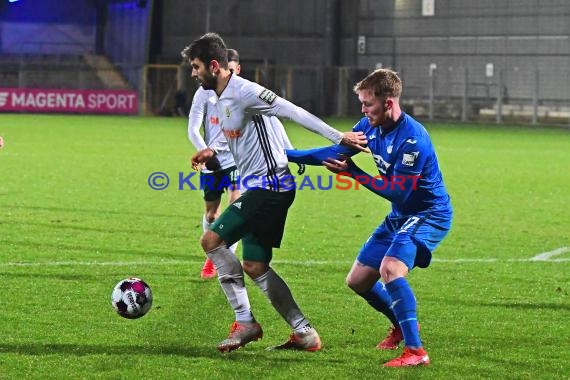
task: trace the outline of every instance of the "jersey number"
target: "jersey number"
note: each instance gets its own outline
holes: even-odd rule
[[[402,225],[402,226],[398,232],[399,233],[409,232],[407,231],[420,220],[420,218],[415,216],[411,217]]]

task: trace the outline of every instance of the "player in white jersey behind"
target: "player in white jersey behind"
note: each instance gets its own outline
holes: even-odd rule
[[[200,170],[200,182],[204,192],[205,212],[202,218],[203,232],[207,231],[216,218],[220,215],[221,196],[226,190],[229,204],[234,201],[241,195],[236,182],[239,174],[225,138],[219,124],[219,117],[216,110],[215,101],[217,97],[214,91],[199,87],[194,95],[188,118],[188,137],[197,151],[214,145],[218,154],[205,164]],[[237,51],[228,48],[228,67],[234,74],[239,75],[241,68]],[[201,277],[205,279],[216,277],[216,270],[212,261],[207,257],[201,270]],[[237,242],[229,248],[235,254]],[[204,130],[204,137],[199,133],[202,126]]]
[[[299,308],[287,284],[269,265],[273,256],[272,248],[280,246],[288,210],[295,197],[295,189],[284,150],[285,145],[278,129],[268,124],[268,119],[261,115],[282,117],[290,119],[337,144],[341,144],[365,151],[366,137],[362,132],[341,133],[303,109],[279,97],[269,90],[257,84],[232,74],[228,68],[226,46],[221,37],[214,33],[207,33],[182,51],[182,55],[192,66],[192,76],[198,80],[204,88],[214,90],[217,96],[216,106],[220,117],[220,124],[241,175],[241,184],[247,191],[226,209],[202,237],[201,242],[204,251],[216,266],[221,286],[235,314],[235,321],[232,325],[229,336],[217,346],[221,352],[232,351],[263,337],[263,331],[252,313],[244,279],[244,271],[264,293],[278,313],[287,321],[293,330],[287,342],[271,348],[312,351],[321,350],[321,339]],[[208,147],[196,153],[192,158],[193,167],[197,168],[216,155],[216,147]],[[227,247],[242,239],[243,265]]]

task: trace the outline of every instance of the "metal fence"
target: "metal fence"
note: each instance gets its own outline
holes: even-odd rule
[[[51,88],[64,89],[133,89],[132,85],[126,80],[126,73],[132,72],[140,78],[140,67],[124,66],[113,64],[103,56],[90,54],[74,55],[61,54],[57,55],[49,54],[23,54],[21,55],[0,55],[0,87],[7,88],[42,88],[47,89]]]
[[[488,66],[484,74],[462,67],[449,67],[444,70],[438,69],[425,69],[426,76],[408,75],[405,70],[401,73],[404,84],[402,102],[412,114],[432,120],[481,121],[501,123],[560,124],[570,125],[570,69],[556,70],[550,67],[539,68],[533,67],[522,69],[517,67],[496,69]]]
[[[399,70],[404,85],[401,103],[405,111],[422,120],[451,120],[463,122],[476,121],[500,123],[556,124],[570,125],[570,68],[537,67],[485,68],[478,71],[459,66],[446,68],[426,67],[403,68]],[[0,57],[0,87],[9,88],[134,89],[140,92],[141,110],[142,114],[186,115],[197,86],[188,67],[175,65],[117,66],[95,56],[55,57],[17,60]],[[368,74],[370,70],[351,67],[284,66],[253,62],[242,62],[242,76],[270,88],[279,95],[320,116],[360,116],[360,104],[352,89],[355,83]],[[140,87],[127,81],[127,74],[141,78]]]

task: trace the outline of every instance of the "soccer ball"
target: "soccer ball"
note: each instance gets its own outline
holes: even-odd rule
[[[141,279],[134,277],[130,277],[119,282],[114,288],[112,294],[112,305],[116,312],[121,316],[128,319],[136,319],[145,315],[150,309],[152,305],[152,293],[150,287]]]

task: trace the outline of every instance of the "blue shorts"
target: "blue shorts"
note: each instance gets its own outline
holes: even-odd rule
[[[410,271],[415,266],[424,268],[429,266],[433,251],[446,236],[451,226],[452,212],[445,212],[441,213],[429,213],[406,216],[395,216],[391,214],[386,217],[384,221],[373,233],[365,243],[358,254],[357,261],[378,270],[384,256],[394,257],[406,264]]]

